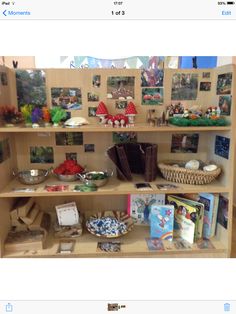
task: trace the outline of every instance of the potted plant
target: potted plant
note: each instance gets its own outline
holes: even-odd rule
[[[55,127],[59,126],[59,124],[62,120],[66,118],[67,115],[65,110],[60,107],[53,107],[50,111],[51,117],[52,123],[53,121],[53,126]]]
[[[22,116],[21,112],[20,112],[13,106],[7,105],[0,108],[0,115],[2,119],[4,122],[5,126],[10,127],[11,125],[11,127],[18,123],[22,122]]]
[[[43,115],[42,109],[37,107],[33,109],[32,112],[32,117],[31,115],[32,123],[33,123],[32,126],[34,128],[39,127],[39,124],[42,119]]]
[[[45,127],[46,127],[50,126],[51,116],[49,109],[47,107],[43,107],[42,110],[43,115],[43,119]]]
[[[21,112],[23,116],[25,123],[26,127],[32,127],[32,117],[33,105],[28,104],[21,106]]]

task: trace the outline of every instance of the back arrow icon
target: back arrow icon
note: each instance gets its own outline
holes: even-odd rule
[[[6,9],[4,12],[3,10],[3,15],[7,16],[6,12],[8,11]]]

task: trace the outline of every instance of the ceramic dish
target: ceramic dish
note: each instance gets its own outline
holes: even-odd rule
[[[111,238],[116,238],[124,235],[131,231],[133,227],[133,222],[132,218],[129,217],[126,212],[116,211],[108,211],[104,212],[100,212],[92,216],[87,220],[86,225],[88,231],[92,234],[98,237]]]

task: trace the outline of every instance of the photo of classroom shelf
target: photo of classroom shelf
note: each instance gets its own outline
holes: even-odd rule
[[[146,257],[214,257],[232,257],[232,244],[235,240],[233,233],[233,188],[235,168],[234,146],[236,111],[236,68],[232,64],[208,69],[171,69],[166,67],[155,69],[82,68],[78,69],[16,69],[0,66],[2,80],[0,98],[0,258],[20,257]]]

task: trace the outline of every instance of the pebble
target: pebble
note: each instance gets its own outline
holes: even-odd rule
[[[212,164],[213,165],[208,165],[203,167],[204,172],[205,171],[209,171],[207,172],[212,171],[213,171],[217,169],[218,167],[216,165]]]
[[[200,164],[198,160],[191,160],[185,164],[185,168],[188,169],[194,170],[198,170],[200,166]]]

